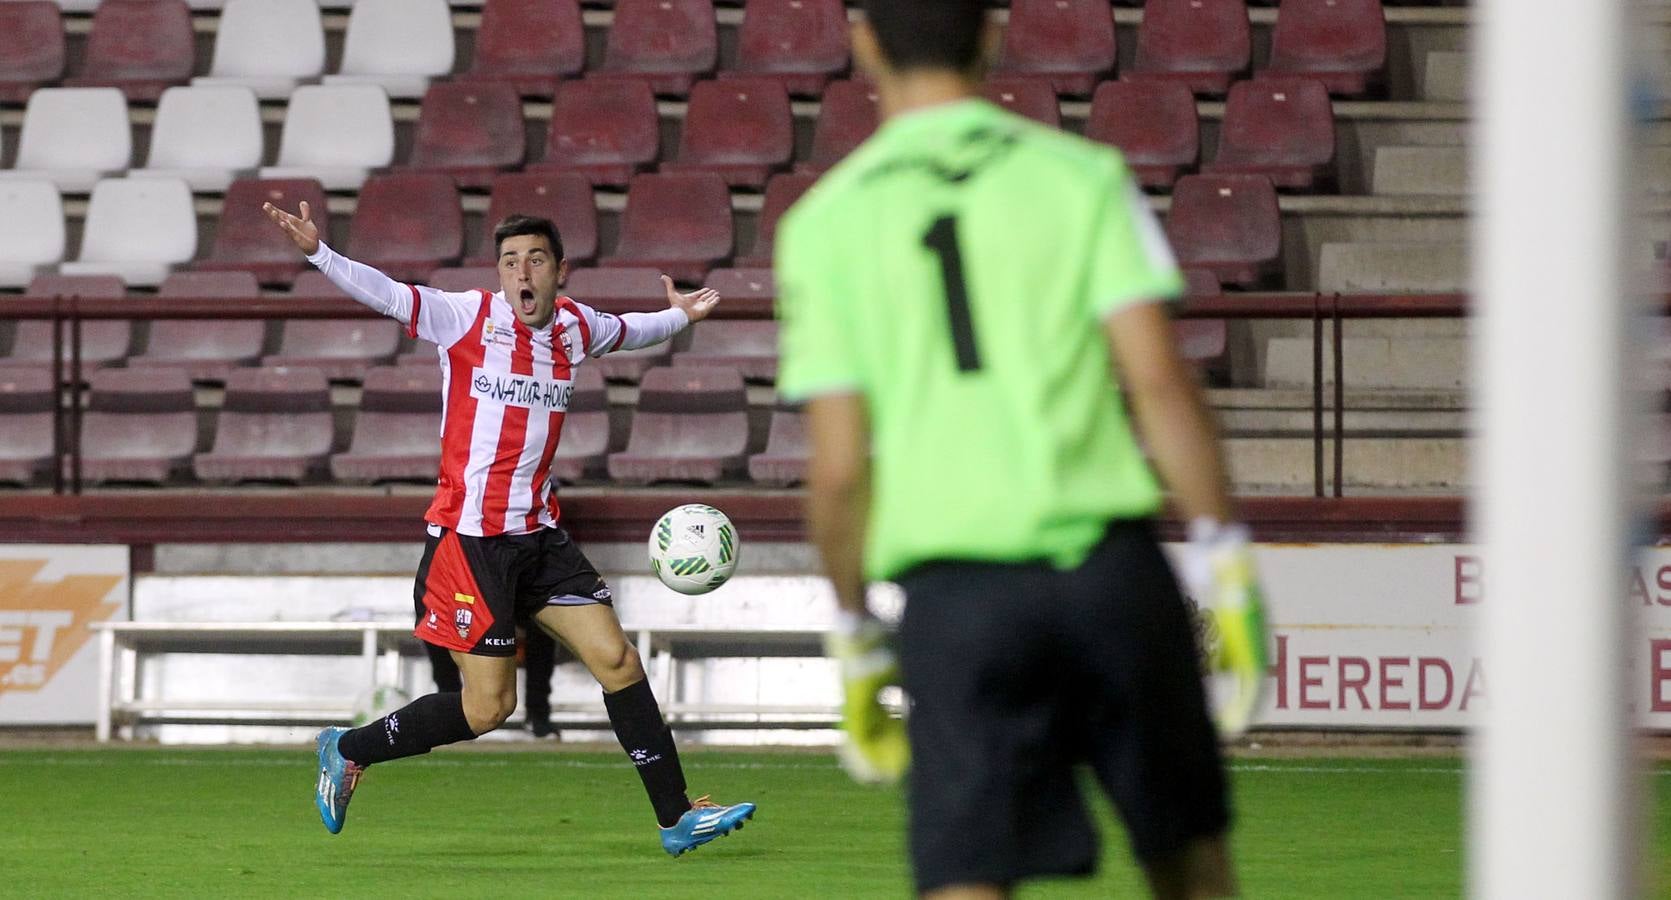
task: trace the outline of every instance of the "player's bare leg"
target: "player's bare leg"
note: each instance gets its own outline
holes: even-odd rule
[[[514,712],[516,705],[516,657],[493,657],[473,655],[453,651],[451,655],[460,672],[462,680],[462,697],[464,714],[472,731],[478,736],[498,728]]]
[[[1159,900],[1234,897],[1238,894],[1225,838],[1221,835],[1196,840],[1181,852],[1171,857],[1151,862],[1143,867],[1152,895]]]
[[[549,606],[541,610],[536,617],[538,624],[568,647],[588,669],[606,693],[615,693],[645,679],[646,674],[637,650],[627,638],[612,607],[601,604],[587,604],[578,606]]]

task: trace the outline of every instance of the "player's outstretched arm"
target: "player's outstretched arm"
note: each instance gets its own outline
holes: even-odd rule
[[[672,279],[668,276],[662,274],[661,278],[666,291],[670,308],[682,310],[686,315],[690,323],[696,323],[706,318],[718,304],[721,298],[717,291],[708,288],[704,288],[688,293],[682,293],[677,290]]]
[[[288,236],[303,254],[311,257],[319,250],[320,242],[317,225],[312,221],[310,205],[307,201],[301,201],[299,208],[299,215],[293,215],[269,202],[263,205],[263,209],[271,220]]]
[[[394,280],[375,268],[350,260],[338,254],[320,239],[317,224],[312,220],[310,205],[304,200],[299,206],[299,215],[294,215],[270,203],[264,203],[263,209],[269,217],[331,282],[358,302],[405,324],[416,334],[414,318],[415,291],[413,287]],[[430,334],[422,334],[426,339],[438,340]]]
[[[627,313],[620,316],[604,315],[582,305],[583,314],[588,318],[593,345],[587,349],[590,355],[597,356],[616,351],[639,349],[669,340],[688,326],[708,317],[721,301],[719,292],[706,288],[687,293],[679,292],[670,277],[663,275],[662,280],[668,297],[668,309],[653,313]]]

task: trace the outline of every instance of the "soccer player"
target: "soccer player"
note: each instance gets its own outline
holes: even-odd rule
[[[884,124],[789,211],[778,230],[776,264],[782,321],[781,393],[806,402],[809,435],[808,526],[841,605],[829,646],[843,669],[848,766],[874,776],[895,776],[912,760],[908,794],[910,851],[918,890],[930,898],[1001,897],[1027,877],[1090,873],[1098,843],[1072,774],[1085,762],[1119,811],[1156,897],[1233,895],[1226,783],[1187,608],[1152,527],[1167,483],[1175,509],[1189,521],[1192,583],[1221,635],[1208,661],[1237,676],[1241,689],[1225,721],[1245,725],[1263,672],[1263,629],[1245,529],[1235,525],[1212,427],[1188,365],[1178,356],[1165,302],[1180,295],[1184,283],[1145,201],[1117,151],[1022,119],[976,97],[984,49],[992,45],[981,0],[866,0],[854,33],[854,58],[879,89]],[[864,603],[866,580],[896,580],[907,595],[896,651]],[[876,692],[898,675],[912,704],[904,726],[884,713]]]
[[[703,798],[690,802],[677,750],[634,646],[626,639],[612,605],[611,590],[562,527],[549,473],[573,384],[572,371],[589,357],[660,343],[708,314],[721,299],[712,289],[680,294],[664,275],[669,308],[656,313],[608,316],[560,294],[568,267],[558,230],[546,219],[513,215],[497,224],[494,234],[501,290],[453,293],[399,282],[337,254],[320,239],[306,202],[296,216],[266,203],[264,210],[318,269],[355,300],[405,324],[408,335],[436,343],[444,381],[440,472],[435,497],[426,514],[428,537],[414,589],[425,609],[414,630],[418,639],[449,650],[462,675],[462,691],[433,693],[359,729],[327,728],[319,734],[316,806],[328,831],[338,833],[361,773],[369,766],[419,754],[495,730],[515,710],[516,625],[542,628],[564,643],[598,680],[615,734],[641,777],[661,827],[661,846],[674,857],[740,827],[755,811],[754,803],[720,806]]]

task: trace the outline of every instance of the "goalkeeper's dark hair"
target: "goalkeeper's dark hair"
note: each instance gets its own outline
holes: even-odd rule
[[[504,218],[495,226],[493,234],[496,255],[502,251],[502,244],[508,238],[527,235],[543,236],[547,238],[555,261],[564,259],[564,248],[557,228],[551,220],[545,218],[518,214],[513,214]]]
[[[863,0],[861,5],[888,64],[896,71],[916,69],[939,69],[965,72],[975,67],[982,54],[982,32],[985,21],[986,0]]]

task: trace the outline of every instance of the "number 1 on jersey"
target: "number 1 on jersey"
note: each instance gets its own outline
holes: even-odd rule
[[[980,356],[975,342],[973,326],[957,235],[957,224],[954,216],[941,216],[935,220],[921,241],[938,256],[940,262],[953,344],[958,370],[962,372],[978,371],[981,367]]]

